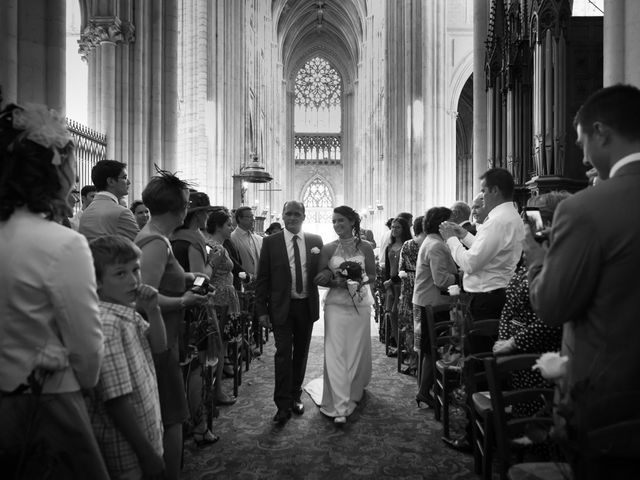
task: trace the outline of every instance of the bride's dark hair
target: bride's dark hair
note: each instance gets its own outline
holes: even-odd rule
[[[360,222],[361,220],[359,214],[355,210],[348,206],[345,205],[334,208],[333,212],[343,216],[349,220],[354,222],[353,229],[353,233],[356,239],[356,246],[361,242],[360,235]]]

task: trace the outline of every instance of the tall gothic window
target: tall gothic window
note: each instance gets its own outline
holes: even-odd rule
[[[306,217],[305,221],[309,223],[330,225],[332,216],[332,209],[334,205],[334,201],[333,196],[329,187],[323,179],[316,177],[308,184],[303,194],[302,201],[306,208]]]
[[[295,142],[294,150],[297,163],[338,163],[340,159],[341,144],[342,80],[337,71],[324,58],[316,57],[309,60],[297,73],[295,81],[295,99],[294,120]]]

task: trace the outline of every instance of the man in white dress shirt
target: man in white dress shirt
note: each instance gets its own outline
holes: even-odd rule
[[[484,208],[487,215],[482,227],[475,236],[453,222],[443,222],[439,231],[450,249],[454,260],[464,273],[463,280],[463,287],[471,296],[470,311],[474,320],[493,318],[499,318],[505,301],[506,287],[510,280],[521,257],[524,234],[524,225],[513,203],[514,181],[510,171],[494,167],[481,176]]]
[[[255,219],[252,209],[246,206],[237,209],[235,213],[235,218],[237,225],[236,229],[231,234],[231,240],[236,248],[240,256],[243,269],[246,273],[250,275],[251,279],[255,278],[259,261],[259,257],[263,239],[258,235],[253,232]]]

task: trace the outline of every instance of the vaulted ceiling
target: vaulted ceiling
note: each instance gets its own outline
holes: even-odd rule
[[[360,57],[360,46],[363,39],[364,23],[367,13],[367,0],[272,0],[272,13],[277,26],[278,39],[286,78],[290,79],[301,66],[311,57],[320,54],[330,61],[348,83],[352,82],[355,78],[356,67]]]

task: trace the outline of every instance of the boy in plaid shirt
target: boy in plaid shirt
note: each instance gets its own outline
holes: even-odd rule
[[[163,433],[156,377],[152,354],[166,350],[166,332],[158,304],[158,292],[150,286],[141,284],[140,273],[140,249],[127,239],[115,234],[94,239],[90,244],[95,267],[105,343],[105,354],[97,386],[91,390],[86,398],[93,429],[112,479],[164,478],[163,447],[162,443]],[[137,312],[136,307],[146,315],[148,322]]]

